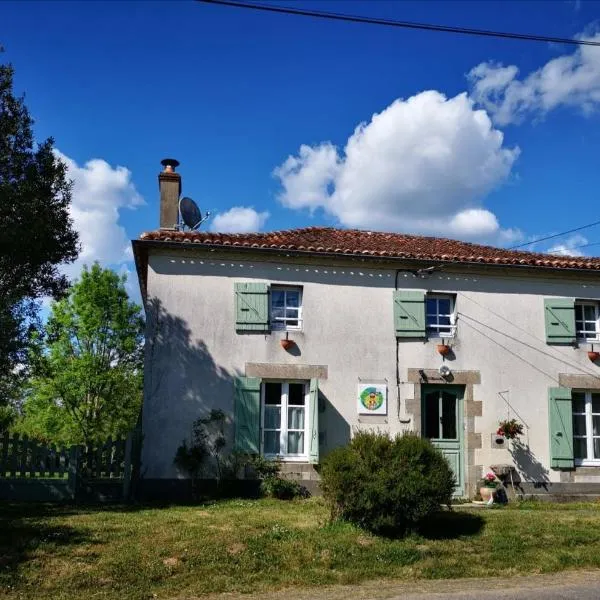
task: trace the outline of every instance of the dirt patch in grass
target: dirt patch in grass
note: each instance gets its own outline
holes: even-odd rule
[[[254,594],[258,597],[278,589],[352,584],[375,579],[417,582],[430,579],[502,576],[600,567],[600,507],[596,504],[579,505],[576,510],[563,505],[525,506],[510,505],[504,510],[471,510],[464,508],[430,519],[421,533],[400,540],[375,537],[345,523],[327,524],[327,509],[320,500],[302,501],[229,501],[202,507],[76,509],[46,506],[0,506],[0,595],[8,599],[73,600],[93,598],[97,600],[135,600],[201,597],[212,593]]]

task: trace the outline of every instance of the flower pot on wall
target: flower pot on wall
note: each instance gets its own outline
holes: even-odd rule
[[[295,344],[296,343],[292,340],[287,339],[283,339],[279,341],[281,345],[284,350],[288,350],[292,348]]]
[[[440,355],[444,356],[448,355],[451,349],[449,345],[445,344],[438,344],[437,346],[437,350]]]
[[[588,359],[589,357],[590,361],[595,362],[600,358],[600,352],[594,351],[588,351]]]

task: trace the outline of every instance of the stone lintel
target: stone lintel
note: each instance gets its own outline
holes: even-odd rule
[[[291,364],[255,363],[246,363],[245,368],[245,375],[248,377],[257,377],[265,379],[303,379],[305,380],[314,378],[321,379],[328,379],[328,369],[327,365]]]

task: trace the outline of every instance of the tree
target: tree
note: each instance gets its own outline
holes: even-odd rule
[[[69,282],[59,269],[60,264],[72,262],[78,255],[78,237],[68,213],[71,200],[71,182],[67,179],[66,166],[55,155],[51,137],[37,146],[34,142],[31,118],[22,98],[16,97],[13,92],[13,67],[0,64],[0,431],[3,426],[2,417],[7,415],[6,407],[14,400],[27,373],[28,342],[32,330],[38,327],[36,299],[48,296],[59,298],[67,288]]]
[[[80,278],[73,286],[67,297],[53,304],[43,338],[37,346],[39,350],[34,360],[34,374],[29,393],[23,407],[23,417],[15,426],[16,430],[36,438],[56,442],[92,444],[113,436],[124,435],[134,426],[141,407],[143,359],[143,321],[140,307],[129,300],[125,288],[126,276],[120,276],[110,269],[103,269],[96,263],[90,269],[84,267]]]

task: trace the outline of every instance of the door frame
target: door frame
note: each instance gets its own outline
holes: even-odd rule
[[[464,405],[465,389],[465,385],[457,384],[432,384],[422,383],[420,392],[421,402],[421,437],[425,434],[426,407],[425,400],[427,394],[431,392],[440,391],[452,392],[456,393],[456,424],[457,438],[459,449],[459,467],[461,471],[459,479],[454,495],[460,497],[465,495],[466,476],[465,451]],[[431,438],[433,444],[445,441],[441,438]]]

